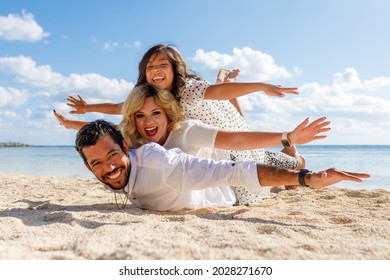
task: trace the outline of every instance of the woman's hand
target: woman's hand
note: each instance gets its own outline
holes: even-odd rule
[[[57,112],[55,111],[57,110],[53,110],[54,115],[58,121],[60,125],[64,126],[65,128],[78,130],[82,128],[85,125],[89,123],[84,121],[70,120],[61,114]]]
[[[72,96],[68,96],[67,99],[68,102],[70,102],[66,104],[74,109],[75,110],[72,110],[68,113],[73,114],[83,114],[87,112],[86,109],[87,103],[80,95],[76,95],[78,96],[78,99]]]
[[[288,133],[288,138],[292,145],[305,144],[311,142],[315,140],[323,139],[327,137],[326,135],[318,135],[322,133],[328,132],[331,128],[327,127],[330,123],[330,121],[325,121],[327,117],[323,117],[316,120],[309,124],[309,117],[305,120],[292,131]]]

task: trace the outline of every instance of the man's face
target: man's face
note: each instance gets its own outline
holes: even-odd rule
[[[87,168],[92,171],[98,180],[114,189],[120,189],[125,187],[128,182],[130,171],[130,160],[128,154],[128,147],[125,142],[125,151],[123,151],[119,145],[118,146],[108,134],[99,140],[95,145],[86,147],[83,148],[83,153],[87,160]]]

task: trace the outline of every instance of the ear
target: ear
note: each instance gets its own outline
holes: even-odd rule
[[[123,145],[124,151],[126,154],[127,156],[129,152],[129,147],[126,141],[124,139],[123,141]]]
[[[89,165],[89,164],[84,161],[84,164],[87,168],[89,170],[92,172],[93,172]]]

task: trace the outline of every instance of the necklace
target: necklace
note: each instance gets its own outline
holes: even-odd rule
[[[126,207],[127,203],[129,199],[129,192],[126,193],[125,188],[123,190],[119,191],[114,191],[114,195],[116,206],[119,210],[124,210]],[[118,193],[119,198],[118,200],[117,195]],[[119,199],[120,205],[118,202]],[[122,195],[120,194],[124,194],[124,196]]]

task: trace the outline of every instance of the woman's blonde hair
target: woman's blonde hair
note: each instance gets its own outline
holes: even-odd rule
[[[149,142],[139,134],[136,128],[135,121],[135,115],[143,106],[146,98],[153,97],[157,105],[167,114],[168,122],[167,130],[170,132],[179,129],[185,115],[178,102],[169,91],[158,89],[149,84],[144,84],[135,87],[129,95],[122,106],[122,112],[123,118],[119,125],[125,139],[130,147],[138,147]]]

